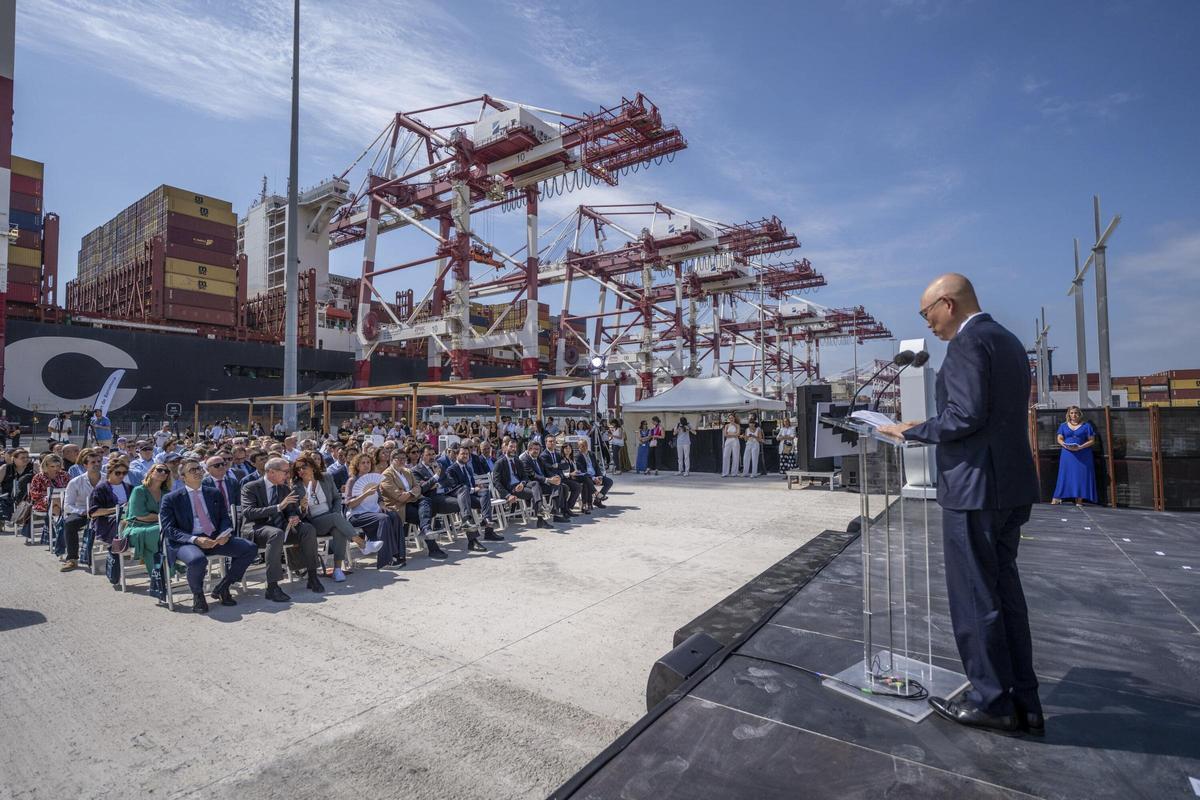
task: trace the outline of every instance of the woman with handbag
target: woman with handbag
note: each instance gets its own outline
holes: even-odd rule
[[[133,488],[125,479],[128,473],[128,466],[123,459],[114,459],[109,462],[106,480],[98,485],[91,494],[88,505],[88,516],[93,520],[96,536],[110,546],[119,532],[119,512],[127,504]]]
[[[303,487],[304,494],[301,504],[302,513],[313,526],[318,537],[332,535],[333,576],[334,582],[344,582],[350,570],[342,568],[347,559],[347,543],[353,539],[361,548],[366,542],[357,533],[342,509],[342,498],[333,478],[325,472],[323,460],[315,454],[305,452],[293,464],[293,481]]]
[[[28,496],[31,511],[41,513],[50,513],[52,517],[61,514],[63,491],[69,481],[61,456],[54,454],[48,454],[41,459],[39,472],[33,476],[29,483]],[[30,524],[31,515],[20,521],[23,527],[22,532],[28,539],[31,535]]]
[[[141,561],[150,572],[160,545],[159,511],[162,497],[170,491],[172,477],[170,469],[163,464],[153,466],[140,485],[133,487],[126,509],[125,526],[122,533],[127,545],[133,547],[134,557]]]
[[[28,486],[34,474],[33,464],[28,451],[17,447],[6,457],[5,462],[0,468],[0,523],[5,523],[13,520],[18,506],[28,505]]]

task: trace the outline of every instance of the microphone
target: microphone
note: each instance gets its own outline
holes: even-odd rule
[[[898,380],[899,375],[909,366],[920,367],[924,366],[929,360],[929,353],[926,351],[920,351],[914,355],[910,362],[901,366],[895,375],[890,378],[875,396],[870,410],[876,411],[882,395],[894,382]]]
[[[886,363],[882,366],[865,382],[856,390],[850,401],[847,416],[853,413],[855,400],[862,391],[881,374],[883,370],[890,366],[894,365],[903,367],[913,362],[916,355],[910,350],[903,350],[895,355],[891,362]]]

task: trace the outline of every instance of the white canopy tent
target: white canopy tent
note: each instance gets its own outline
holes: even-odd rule
[[[783,401],[764,398],[737,386],[726,376],[704,378],[685,378],[679,383],[667,390],[651,397],[625,404],[622,411],[635,414],[659,412],[746,411],[784,411],[788,405]]]

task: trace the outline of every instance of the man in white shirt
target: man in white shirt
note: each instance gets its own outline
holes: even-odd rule
[[[101,459],[98,453],[89,450],[81,465],[85,470],[69,481],[65,490],[63,506],[64,510],[65,556],[65,562],[59,570],[67,573],[77,568],[80,548],[79,533],[86,527],[88,520],[88,504],[92,492],[102,479],[100,468]]]
[[[297,446],[297,440],[295,436],[286,436],[283,443],[283,456],[290,462],[294,462],[296,458],[300,455],[301,451]]]
[[[173,438],[173,434],[168,423],[164,422],[159,431],[154,434],[154,446],[157,451],[161,451],[167,441]]]
[[[48,422],[49,438],[51,445],[56,442],[65,443],[69,442],[72,431],[72,423],[68,412],[62,412]]]

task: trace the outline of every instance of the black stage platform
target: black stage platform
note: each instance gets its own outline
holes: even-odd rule
[[[823,671],[836,671],[861,659],[861,553],[855,541],[751,631],[729,646],[555,794],[554,798],[711,798],[715,800],[785,798],[1196,798],[1200,785],[1200,516],[1091,508],[1037,506],[1024,533],[1018,562],[1030,609],[1035,655],[1048,729],[1046,738],[1010,738],[963,728],[933,716],[915,725],[832,691],[802,671],[746,657],[758,655]],[[961,671],[949,625],[941,566],[940,530],[933,534],[933,651],[937,664]],[[908,510],[915,522],[921,505],[910,501]],[[941,521],[936,507],[930,523]]]

